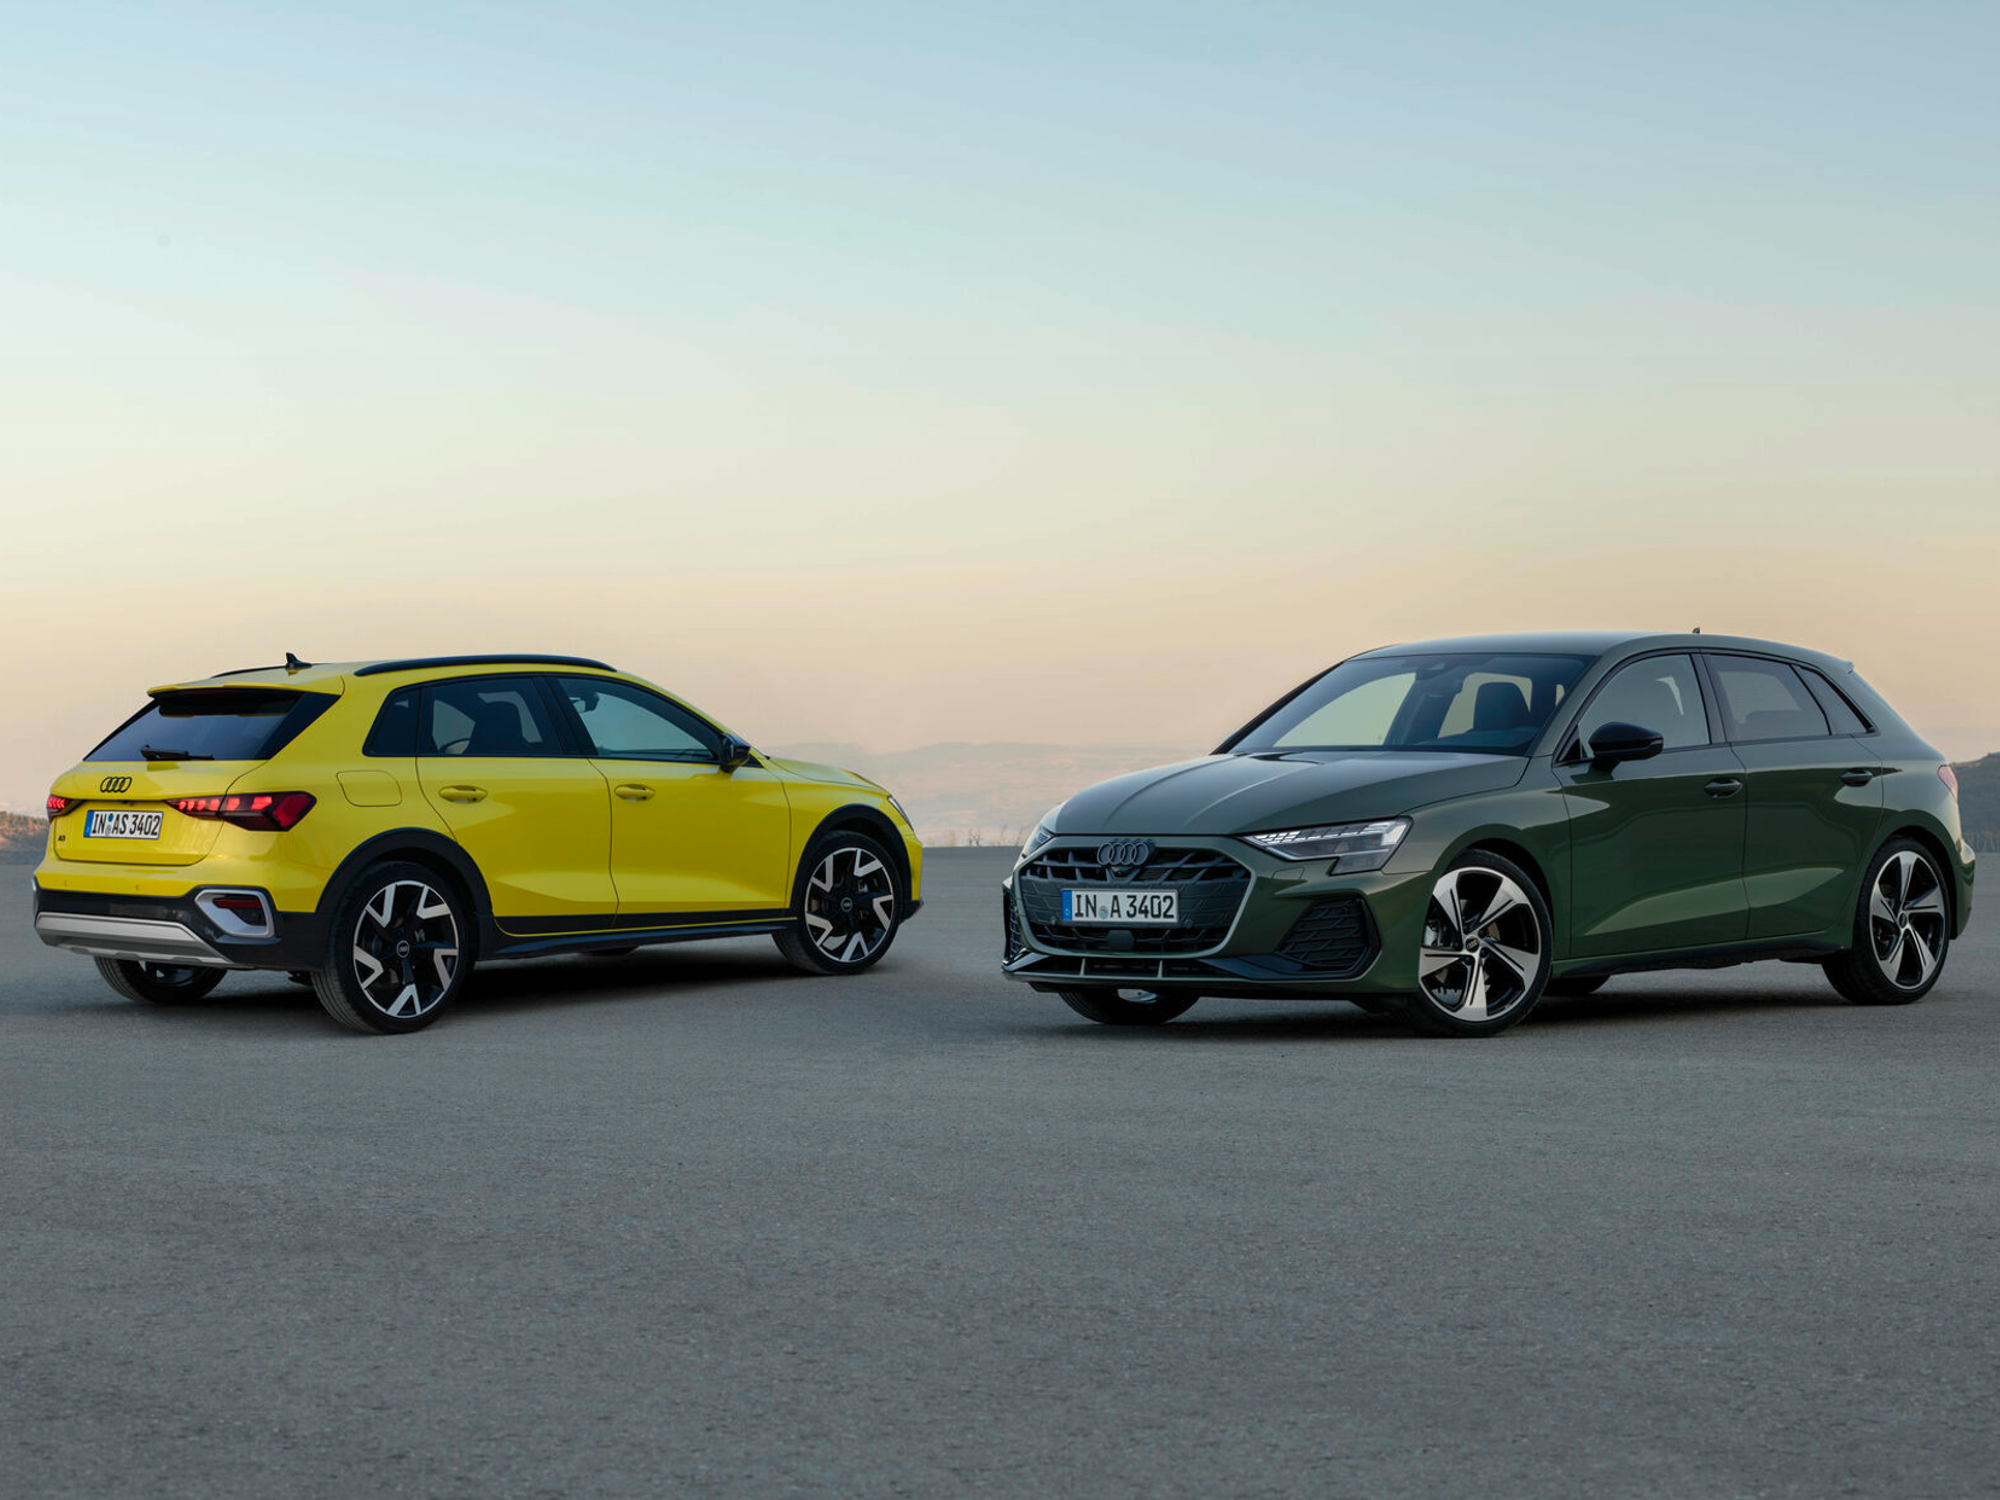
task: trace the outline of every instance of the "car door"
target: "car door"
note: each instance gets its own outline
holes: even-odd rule
[[[1747,928],[1747,900],[1742,876],[1746,825],[1745,772],[1734,751],[1716,739],[1697,668],[1690,654],[1645,656],[1620,666],[1585,702],[1556,768],[1569,810],[1571,839],[1570,953],[1574,956],[1611,956],[1711,947],[1741,940]],[[1591,738],[1601,727],[1620,721],[1660,733],[1665,748],[1651,758],[1598,768],[1589,761]]]
[[[531,676],[447,679],[424,685],[417,734],[417,778],[426,798],[477,865],[485,881],[496,921],[506,931],[522,935],[606,930],[616,925],[616,896],[611,873],[611,799],[604,779],[588,759],[568,754],[555,717]]]
[[[611,864],[622,926],[674,925],[716,916],[776,913],[790,906],[792,866],[790,807],[782,780],[754,760],[730,772],[721,765],[722,732],[681,705],[637,685],[612,679],[568,676],[554,679],[611,793]]]
[[[1748,781],[1745,873],[1751,937],[1781,937],[1844,930],[1852,923],[1862,869],[1872,852],[1883,814],[1882,760],[1852,732],[1837,733],[1829,708],[1843,730],[1866,732],[1865,722],[1827,684],[1825,706],[1797,665],[1776,659],[1716,652],[1706,656],[1732,748],[1745,765]]]

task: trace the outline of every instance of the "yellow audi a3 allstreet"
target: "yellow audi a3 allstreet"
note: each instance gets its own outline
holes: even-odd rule
[[[247,669],[152,689],[149,702],[55,784],[48,799],[49,849],[34,875],[35,927],[45,943],[91,956],[111,986],[131,999],[169,1004],[205,996],[229,969],[285,970],[309,981],[330,1017],[361,1032],[410,1032],[431,1023],[462,990],[475,961],[574,952],[613,954],[656,943],[767,933],[792,965],[819,974],[853,974],[878,962],[921,903],[921,846],[900,804],[880,786],[845,770],[772,758],[654,685],[587,658],[525,655],[433,658]]]

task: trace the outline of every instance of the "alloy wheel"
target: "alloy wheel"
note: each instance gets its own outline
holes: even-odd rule
[[[827,853],[808,881],[802,915],[810,942],[827,958],[843,964],[860,963],[874,956],[888,942],[896,922],[895,878],[885,862],[871,850],[844,844]]]
[[[382,1015],[410,1021],[429,1013],[448,995],[460,961],[460,936],[450,903],[433,887],[418,880],[397,880],[385,884],[360,908],[352,946],[353,971],[361,993]]]
[[[1900,990],[1916,990],[1928,983],[1937,969],[1946,943],[1948,922],[1942,879],[1929,861],[1913,849],[1904,848],[1885,861],[1878,872],[1868,902],[1868,925],[1873,955],[1885,978]]]
[[[1518,883],[1508,875],[1474,865],[1447,871],[1434,884],[1426,917],[1419,967],[1419,983],[1428,999],[1442,1011],[1464,1022],[1484,1022],[1504,1015],[1528,999],[1543,962],[1543,934],[1533,905]]]

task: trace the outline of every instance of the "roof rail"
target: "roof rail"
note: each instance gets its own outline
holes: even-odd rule
[[[472,655],[425,657],[374,662],[356,669],[352,675],[359,677],[392,672],[479,665],[553,665],[579,667],[607,671],[617,670],[599,660],[573,656],[530,654],[510,654],[506,655]]]

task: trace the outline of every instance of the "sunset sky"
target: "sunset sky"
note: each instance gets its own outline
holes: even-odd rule
[[[598,654],[681,691],[760,743],[1022,741],[1205,747],[1263,702],[1344,653],[1393,640],[1487,629],[1616,625],[1769,635],[1849,655],[1919,728],[1957,757],[2000,748],[2000,413],[2000,7],[1986,4],[1753,4],[1569,5],[1015,4],[1000,6],[98,6],[11,7],[0,84],[0,799],[24,807],[158,681],[279,659],[516,649]]]

